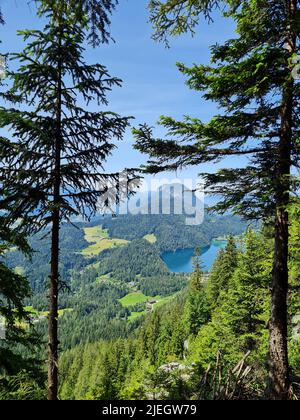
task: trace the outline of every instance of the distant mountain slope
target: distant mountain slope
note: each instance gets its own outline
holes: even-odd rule
[[[231,216],[213,216],[206,214],[204,224],[197,226],[186,226],[185,215],[154,215],[120,216],[116,218],[105,217],[86,224],[80,223],[75,226],[63,225],[61,233],[61,252],[60,267],[62,284],[69,286],[60,292],[59,307],[63,310],[60,320],[60,340],[62,349],[71,348],[79,344],[91,343],[103,339],[109,340],[125,337],[138,326],[147,310],[145,302],[125,308],[120,301],[123,297],[135,293],[143,294],[156,300],[158,306],[164,303],[181,290],[185,288],[189,280],[189,275],[170,273],[161,258],[161,253],[166,250],[174,250],[178,248],[204,247],[210,244],[213,238],[230,234],[238,235],[247,227],[239,218]],[[35,252],[31,261],[18,252],[12,251],[5,256],[11,266],[28,277],[34,292],[33,296],[26,304],[41,312],[47,311],[48,305],[46,289],[48,281],[50,256],[49,249],[49,239],[42,234],[33,237],[30,241]],[[47,329],[46,319],[35,326],[46,336]]]
[[[72,270],[78,272],[87,266],[99,262],[99,255],[86,255],[83,251],[88,249],[91,245],[85,238],[85,229],[89,226],[100,226],[107,231],[110,239],[118,238],[127,241],[132,241],[144,238],[148,240],[149,250],[152,249],[153,267],[162,269],[163,264],[158,257],[159,252],[181,248],[203,247],[209,245],[213,238],[230,234],[239,235],[245,230],[246,224],[238,217],[229,215],[221,216],[213,216],[206,214],[204,223],[198,226],[186,226],[185,221],[185,215],[136,215],[118,216],[117,218],[107,217],[95,220],[89,224],[80,223],[75,226],[63,225],[61,232],[61,260],[60,265],[61,277],[64,282],[70,283]],[[30,242],[34,252],[31,261],[19,252],[13,251],[5,255],[6,261],[10,267],[19,269],[29,280],[34,291],[42,292],[48,282],[50,254],[49,239],[42,233],[31,238]],[[133,244],[131,248],[126,246],[121,252],[118,248],[107,254],[105,250],[100,254],[101,263],[105,269],[111,268],[110,256],[115,262],[115,271],[121,266],[123,273],[127,272],[126,277],[133,269],[129,254],[134,250],[134,254],[138,254],[138,248]],[[146,277],[151,275],[145,267],[143,272]],[[120,251],[120,257],[116,257]]]
[[[137,239],[134,240],[126,246],[105,251],[99,256],[99,274],[104,274],[111,273],[114,278],[127,282],[135,281],[137,276],[146,277],[168,274],[169,271],[160,257],[159,249],[155,245],[151,244],[145,239]]]
[[[6,263],[12,268],[18,268],[29,281],[32,289],[40,292],[44,290],[48,280],[50,267],[50,239],[46,232],[42,232],[31,237],[29,241],[33,251],[31,259],[20,252],[13,250],[5,255]],[[64,224],[61,229],[60,236],[61,240],[60,247],[60,274],[62,279],[68,282],[70,277],[70,270],[79,271],[88,264],[83,255],[79,252],[90,245],[84,238],[84,232],[82,228],[85,224],[79,224],[76,226]]]
[[[236,216],[229,215],[219,216],[213,216],[206,213],[203,224],[196,226],[190,226],[186,225],[184,215],[134,215],[119,216],[116,218],[105,218],[101,220],[102,227],[108,230],[110,237],[115,237],[131,241],[135,239],[142,238],[147,235],[152,234],[156,236],[158,246],[161,252],[171,250],[175,250],[181,248],[190,248],[198,246],[203,247],[209,245],[213,239],[220,236],[233,235],[240,235],[246,228],[246,223]],[[96,223],[101,223],[98,219]]]

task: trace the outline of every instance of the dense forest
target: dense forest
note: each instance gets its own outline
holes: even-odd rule
[[[267,363],[268,353],[267,340],[270,305],[268,288],[271,278],[272,256],[272,236],[268,228],[258,232],[249,228],[237,243],[232,237],[225,250],[218,255],[207,284],[201,283],[201,269],[197,264],[189,285],[169,304],[148,315],[141,328],[136,331],[127,339],[103,341],[86,346],[78,346],[65,353],[61,360],[61,372],[62,376],[61,397],[65,399],[215,399],[245,399],[262,398],[265,391],[264,386],[267,375]],[[299,266],[298,249],[292,248],[290,270],[292,277],[292,288],[289,297],[289,342],[292,377],[296,379],[300,375],[299,330],[299,319],[298,313],[300,302],[299,294],[295,291],[299,281]],[[293,221],[292,244],[299,244],[299,218]],[[234,370],[238,365],[241,370]]]
[[[148,23],[144,22],[143,31],[152,30],[152,39],[165,47],[158,60],[161,71],[175,38],[191,42],[191,34],[205,53],[201,62],[189,66],[181,62],[176,64],[189,89],[195,91],[198,105],[179,111],[177,100],[172,99],[173,107],[159,109],[153,85],[160,76],[133,85],[143,101],[133,104],[139,116],[144,115],[141,105],[165,113],[156,126],[150,119],[131,115],[131,99],[127,97],[125,107],[117,92],[123,91],[123,81],[99,61],[114,43],[114,17],[122,8],[122,0],[33,0],[28,29],[22,28],[23,1],[17,19],[12,19],[12,5],[0,5],[0,26],[12,33],[12,24],[17,37],[13,40],[19,50],[15,53],[9,39],[0,40],[0,400],[298,400],[300,398],[299,0],[144,0]],[[160,201],[145,206],[140,199],[139,212],[130,211],[139,190],[160,174],[189,173],[195,187],[181,183],[181,194],[189,193],[191,200],[187,209],[175,185],[161,185],[156,193]],[[192,274],[187,268],[172,270],[163,257],[167,251],[178,258],[178,251],[194,251]],[[209,49],[203,45],[207,23],[227,26],[217,43],[209,42]],[[132,55],[132,30],[126,21],[127,50],[114,61],[106,56],[113,70],[128,54],[132,59],[131,68],[137,65]],[[211,268],[203,269],[202,261],[216,239],[224,241]],[[195,223],[189,223],[190,209],[204,212]],[[168,84],[164,75],[163,88],[177,85]],[[144,194],[149,200],[153,191]],[[139,47],[146,41],[141,37]]]
[[[229,234],[238,235],[245,229],[246,222],[241,220],[238,216],[226,215],[220,217],[217,215],[211,215],[206,212],[204,222],[198,226],[187,226],[185,222],[185,216],[181,215],[143,215],[118,217],[117,219],[106,219],[102,224],[104,228],[107,228],[111,236],[121,238],[128,240],[136,239],[148,234],[155,234],[160,251],[175,250],[179,248],[184,248],[201,246],[202,247],[209,245],[213,238],[222,237]]]
[[[81,223],[76,226],[62,226],[61,245],[64,249],[60,269],[63,288],[59,300],[60,321],[61,339],[61,349],[70,348],[80,343],[93,342],[102,338],[108,339],[122,337],[137,326],[133,323],[127,326],[123,319],[130,316],[131,312],[143,314],[146,304],[142,301],[135,305],[123,307],[119,300],[131,292],[140,291],[146,297],[165,297],[173,295],[185,287],[189,277],[182,274],[171,274],[161,258],[160,242],[149,243],[145,238],[145,233],[153,231],[152,216],[132,216],[120,224],[121,218],[96,219],[93,223],[85,224]],[[48,303],[45,293],[47,289],[50,252],[45,234],[39,234],[31,237],[30,244],[34,251],[31,260],[15,249],[5,254],[5,261],[10,267],[22,272],[29,280],[33,293],[30,298],[25,299],[26,306],[42,314],[47,313]],[[99,254],[84,255],[91,245],[85,238],[85,229],[97,230],[99,221],[104,226],[112,226],[108,231],[118,235],[118,225],[124,225],[132,234],[132,241],[110,249],[99,250]],[[204,247],[208,239],[212,240],[218,231],[224,235],[243,232],[246,225],[234,217],[216,217],[218,229],[214,227],[210,230],[206,227],[204,231],[207,238],[203,243],[199,238],[198,245]],[[177,217],[160,215],[158,225],[160,229],[177,222]],[[178,226],[177,240],[184,244],[189,228],[183,224]],[[39,325],[38,329],[44,334],[43,326]],[[150,231],[145,230],[144,224],[149,227]],[[41,324],[46,320],[41,319]]]
[[[159,257],[161,252],[168,250],[175,250],[179,248],[192,248],[197,246],[204,247],[210,244],[213,239],[220,236],[239,235],[245,230],[247,224],[239,218],[234,216],[207,216],[204,224],[193,228],[186,225],[183,220],[185,216],[173,215],[140,215],[134,216],[128,215],[115,218],[108,216],[104,218],[97,218],[89,223],[75,223],[62,225],[61,232],[61,245],[60,276],[66,284],[70,284],[72,275],[81,271],[85,268],[91,268],[92,264],[99,265],[102,274],[121,270],[120,279],[126,281],[125,268],[129,271],[126,275],[130,282],[130,277],[143,272],[144,277],[167,272]],[[13,247],[4,254],[5,261],[9,268],[17,268],[29,281],[34,292],[43,292],[47,286],[50,256],[49,230],[30,236],[28,242],[33,252],[30,258]],[[80,252],[91,245],[85,238],[84,228],[100,226],[106,231],[109,237],[123,239],[129,242],[127,246],[114,249],[104,248],[101,255],[94,254],[86,256]],[[144,248],[145,254],[151,259],[152,269],[146,261],[142,267],[138,266],[135,270],[131,263],[134,259],[138,259],[138,265],[144,260],[141,256]],[[151,244],[141,240],[148,235],[155,235],[155,244]],[[73,277],[72,282],[76,281]]]

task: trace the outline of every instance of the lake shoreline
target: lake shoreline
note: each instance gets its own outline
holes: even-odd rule
[[[195,248],[189,247],[191,248],[182,248],[175,251],[166,251],[161,253],[161,257],[164,262],[168,268],[170,272],[175,273],[193,273],[193,263]],[[207,272],[211,271],[214,262],[220,250],[226,247],[227,241],[225,238],[219,239],[213,239],[209,245],[200,248],[201,250],[201,254],[200,259],[203,266],[203,271]]]

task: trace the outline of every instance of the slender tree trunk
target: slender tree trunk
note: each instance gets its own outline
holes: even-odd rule
[[[60,226],[59,217],[59,211],[55,211],[53,214],[52,237],[51,262],[50,292],[49,328],[48,371],[48,400],[57,400],[58,390],[58,313],[58,294],[59,272],[59,224]]]
[[[58,348],[59,344],[58,337],[58,303],[59,281],[59,244],[60,240],[59,236],[60,232],[60,205],[61,195],[60,191],[61,185],[61,156],[62,142],[61,123],[62,101],[62,68],[61,57],[58,57],[57,88],[57,94],[56,127],[54,151],[54,186],[53,190],[54,194],[53,204],[52,219],[51,262],[50,291],[49,329],[48,360],[48,400],[58,400]],[[59,42],[61,47],[61,36]]]
[[[283,95],[281,119],[281,134],[279,144],[279,158],[276,201],[275,240],[275,248],[271,297],[270,341],[269,382],[269,398],[275,400],[285,400],[289,398],[289,393],[290,387],[287,337],[288,333],[287,322],[287,304],[289,279],[288,266],[289,242],[289,225],[288,206],[290,199],[291,152],[292,148],[293,110],[293,97],[294,83],[292,78],[286,85],[283,90]],[[296,50],[296,38],[292,23],[290,27],[285,47],[289,53],[293,54]],[[287,0],[288,13],[290,22],[294,22],[296,16],[297,0]]]

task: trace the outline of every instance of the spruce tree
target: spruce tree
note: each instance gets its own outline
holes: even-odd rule
[[[203,284],[203,275],[201,267],[200,256],[200,250],[197,248],[195,252],[194,265],[194,272],[192,273],[190,282],[189,286],[189,290],[187,306],[187,320],[189,327],[189,333],[193,335],[197,335],[200,329],[204,324],[208,322],[210,314],[208,301],[206,294],[205,287]]]
[[[228,238],[228,242],[225,249],[221,250],[213,266],[212,270],[210,274],[209,279],[207,290],[208,297],[211,304],[212,308],[216,307],[219,303],[219,297],[221,293],[228,290],[229,283],[237,267],[238,257],[238,251],[235,243],[235,239],[231,236]]]
[[[294,79],[294,60],[299,51],[299,0],[289,0],[270,2],[260,0],[224,2],[210,1],[154,1],[154,9],[157,2],[156,27],[166,34],[171,33],[172,21],[164,27],[166,15],[174,12],[175,34],[190,29],[185,24],[198,18],[200,12],[207,11],[217,3],[233,5],[229,14],[237,23],[237,38],[229,40],[223,45],[212,46],[211,65],[197,65],[190,69],[179,63],[179,68],[188,78],[188,86],[204,93],[204,99],[215,101],[225,112],[216,116],[207,124],[198,119],[186,118],[183,122],[167,117],[161,117],[161,124],[168,129],[168,139],[155,139],[151,128],[144,126],[134,132],[137,140],[137,148],[151,156],[147,171],[153,173],[180,168],[184,166],[218,162],[227,157],[247,158],[243,168],[225,168],[215,173],[204,174],[207,192],[223,196],[223,200],[215,208],[221,211],[233,210],[249,219],[272,219],[274,224],[274,258],[271,294],[270,339],[269,398],[274,399],[287,399],[290,387],[287,342],[288,247],[289,229],[288,206],[291,192],[296,192],[300,181],[294,177],[293,167],[299,168],[299,82]]]
[[[80,214],[87,217],[96,212],[99,198],[107,192],[108,181],[118,182],[119,178],[117,174],[106,174],[103,165],[116,146],[114,140],[121,140],[129,120],[107,110],[107,93],[115,86],[120,86],[121,80],[110,76],[106,68],[101,64],[89,65],[84,60],[84,44],[88,27],[88,20],[82,9],[82,2],[63,2],[55,0],[44,0],[39,3],[39,15],[48,21],[43,30],[27,30],[19,33],[28,43],[24,51],[14,56],[21,64],[19,70],[11,74],[14,86],[4,97],[17,105],[22,105],[22,110],[16,106],[8,109],[0,108],[0,127],[10,127],[13,137],[5,142],[5,156],[1,178],[1,182],[6,193],[1,198],[1,208],[6,211],[6,225],[12,224],[18,221],[18,228],[28,233],[34,232],[51,227],[51,259],[49,328],[48,399],[57,400],[58,380],[58,295],[60,286],[59,265],[59,236],[61,223],[68,221]],[[88,105],[90,109],[94,105],[102,110],[87,110],[83,104]]]
[[[31,293],[28,281],[23,276],[18,274],[6,265],[5,256],[12,249],[17,249],[29,256],[30,250],[26,238],[20,232],[15,225],[10,228],[6,226],[5,213],[1,207],[0,212],[0,387],[3,394],[0,396],[0,400],[5,394],[10,395],[10,385],[22,371],[22,381],[30,373],[32,376],[34,369],[31,365],[31,361],[28,361],[22,354],[20,349],[24,349],[28,350],[31,346],[37,344],[37,338],[30,325],[28,313],[24,309],[24,300],[29,297]],[[5,79],[7,71],[6,66],[6,55],[1,55],[2,60],[1,65],[0,86],[5,88]],[[2,162],[5,156],[7,142],[5,138],[0,137],[0,161]],[[4,196],[6,192],[0,183],[0,197]],[[4,24],[4,20],[0,8],[0,24]],[[17,398],[18,389],[14,388],[14,398]],[[35,371],[35,374],[40,374],[40,372]]]
[[[271,262],[272,255],[267,253],[268,249],[265,242],[265,238],[251,229],[249,229],[245,235],[243,242],[243,251],[239,255],[237,267],[231,280],[228,286],[228,292],[222,304],[222,310],[226,312],[227,316],[228,322],[239,343],[244,353],[249,351],[254,352],[257,348],[263,332],[266,328],[268,316],[269,305],[267,304],[268,298],[268,285],[270,284],[271,266]]]

